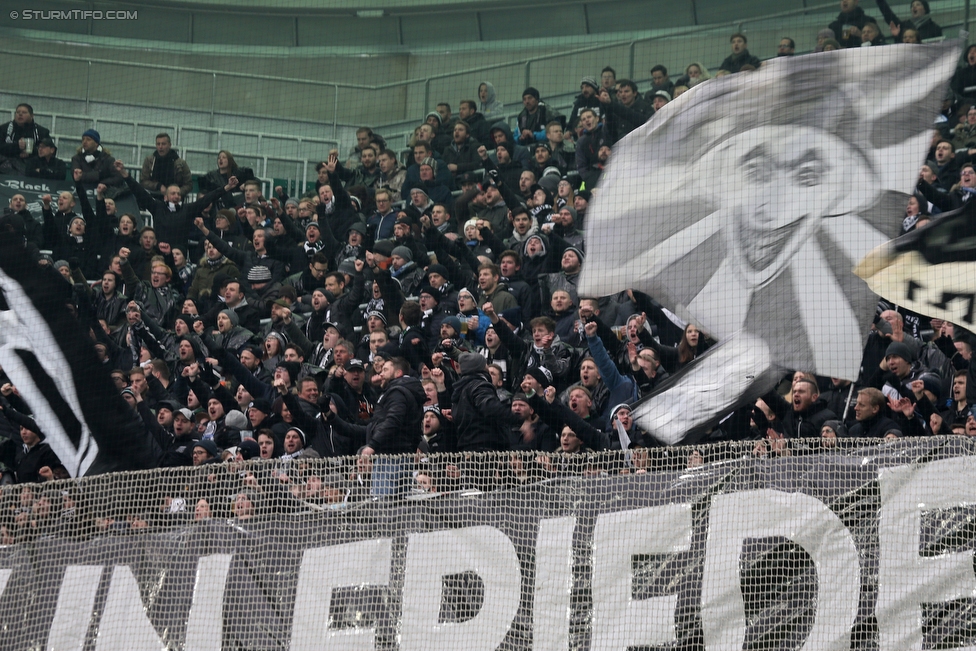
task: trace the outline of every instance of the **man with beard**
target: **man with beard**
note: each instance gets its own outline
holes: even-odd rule
[[[827,407],[825,400],[820,397],[820,392],[816,382],[803,378],[794,383],[792,391],[792,403],[788,403],[774,390],[761,397],[772,410],[783,425],[785,438],[818,438],[824,423],[829,420],[837,420],[838,416]]]
[[[361,186],[369,189],[375,187],[381,175],[381,171],[377,164],[377,153],[375,145],[369,145],[360,152],[361,165],[348,169],[342,167],[341,163],[337,163],[335,167],[335,174],[343,183],[346,187]]]
[[[480,144],[470,136],[469,127],[465,122],[459,121],[454,125],[452,142],[443,152],[443,156],[449,170],[455,177],[481,168],[481,160],[477,151]]]
[[[164,437],[157,434],[157,440],[164,451],[158,463],[158,467],[181,467],[193,465],[191,452],[195,443],[199,440],[192,412],[186,408],[179,408],[173,415],[173,433]]]
[[[533,87],[528,87],[523,92],[522,96],[523,110],[518,116],[516,129],[513,135],[516,142],[527,146],[535,142],[544,142],[546,138],[546,125],[557,118],[557,114],[541,101],[539,91]]]

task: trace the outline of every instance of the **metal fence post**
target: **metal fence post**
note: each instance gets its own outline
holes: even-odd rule
[[[90,59],[87,61],[86,80],[85,107],[85,114],[90,116],[90,108],[91,86],[91,76],[92,62]]]
[[[339,103],[339,85],[335,83],[334,88],[334,104],[333,109],[332,132],[332,137],[337,138],[338,107]]]

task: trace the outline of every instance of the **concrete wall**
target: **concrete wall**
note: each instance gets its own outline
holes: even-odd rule
[[[492,81],[505,106],[517,113],[523,88],[532,84],[556,104],[570,102],[582,75],[597,75],[604,65],[615,66],[619,76],[647,80],[651,65],[664,63],[676,78],[692,60],[714,68],[728,53],[728,36],[737,26],[723,25],[693,34],[638,43],[634,46],[606,44],[616,38],[645,37],[655,32],[620,33],[610,36],[569,37],[557,29],[543,38],[517,38],[489,43],[468,41],[452,46],[383,47],[390,26],[379,19],[364,47],[292,48],[261,45],[242,52],[237,46],[194,45],[147,48],[128,47],[133,41],[83,36],[84,47],[61,35],[56,39],[19,32],[0,41],[5,66],[0,106],[10,108],[24,97],[40,112],[60,112],[164,125],[180,124],[341,140],[344,149],[351,145],[356,125],[384,126],[389,135],[405,133],[440,101],[447,100],[456,109],[460,99],[474,99],[479,81]],[[812,49],[816,31],[834,15],[834,8],[812,15],[743,22],[753,54],[771,57],[781,36],[793,36],[800,51]],[[690,19],[690,2],[669,3],[665,0],[621,0],[589,14],[589,25],[627,25],[644,13],[681,23]],[[727,20],[745,0],[694,0],[694,11]],[[948,3],[932,3],[934,16],[942,25],[961,19],[961,10]],[[510,38],[524,33],[523,22],[546,22],[530,13],[507,17]],[[417,16],[409,34],[429,34],[443,15]],[[310,83],[301,80],[393,87],[374,90],[339,87]],[[257,42],[275,42],[278,25],[269,22],[270,31]],[[333,19],[311,18],[302,23],[310,30],[321,19],[323,31]],[[740,10],[747,13],[771,7],[753,1]],[[774,9],[784,11],[802,0],[783,0]],[[523,60],[555,54],[561,55],[524,66]],[[192,146],[217,146],[213,139],[201,138]],[[307,149],[294,154],[317,157],[320,152]],[[227,136],[221,146],[235,146],[235,137]],[[573,54],[574,50],[594,46],[594,51]],[[402,83],[442,75],[429,82]],[[136,67],[133,63],[158,66],[154,69]],[[488,72],[465,72],[491,66]],[[547,24],[564,25],[563,18]]]

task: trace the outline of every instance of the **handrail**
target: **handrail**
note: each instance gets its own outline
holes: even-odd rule
[[[836,8],[836,2],[831,2],[749,18],[691,26],[635,39],[624,39],[617,41],[610,41],[574,49],[505,62],[501,62],[462,70],[374,85],[253,74],[242,72],[192,68],[140,62],[134,62],[38,52],[27,53],[14,50],[0,49],[0,54],[25,55],[64,60],[168,71],[185,72],[197,74],[213,74],[245,79],[367,90],[380,90],[484,71],[584,53],[623,45],[684,36],[728,26],[740,26],[744,22],[755,22],[817,12],[822,10]],[[391,50],[390,55],[399,53]]]
[[[424,83],[424,111],[428,110],[430,105],[430,83],[437,80],[514,66],[524,66],[527,81],[533,63],[563,57],[568,57],[625,45],[630,47],[630,74],[632,78],[634,64],[633,49],[637,44],[659,40],[686,36],[730,26],[740,26],[744,21],[740,19],[676,29],[635,39],[631,38],[604,42],[579,48],[479,66],[460,70],[374,85],[275,76],[223,70],[201,69],[141,62],[124,61],[41,52],[28,52],[0,48],[0,55],[29,56],[56,60],[88,63],[89,77],[92,64],[96,64],[192,74],[218,76],[333,88],[335,93],[332,125],[334,138],[337,133],[337,113],[339,88],[374,91],[403,87],[415,84]],[[835,7],[835,3],[831,2],[750,18],[748,23],[813,13]],[[86,108],[91,101],[90,92],[86,87]]]
[[[438,80],[523,65],[526,85],[530,84],[531,64],[539,62],[628,45],[630,78],[635,79],[635,51],[638,44],[714,31],[730,25],[740,28],[743,23],[757,23],[797,15],[813,15],[836,8],[835,3],[830,2],[758,16],[749,19],[714,23],[679,28],[638,38],[607,41],[574,49],[537,55],[531,57],[487,64],[475,67],[375,85],[356,84],[309,79],[254,75],[242,72],[199,69],[158,64],[83,57],[51,53],[33,53],[0,48],[0,54],[37,57],[87,63],[89,75],[93,63],[109,65],[210,75],[213,79],[210,108],[211,117],[215,116],[216,79],[218,75],[231,78],[242,78],[301,84],[333,89],[332,138],[305,137],[282,133],[259,133],[211,126],[195,126],[177,127],[177,133],[181,129],[211,133],[219,137],[220,133],[281,139],[303,142],[338,144],[338,127],[352,127],[361,125],[338,122],[339,89],[348,89],[373,91],[424,83],[424,110],[429,109],[431,83]],[[109,122],[137,126],[140,122],[61,113],[64,118]],[[408,118],[375,126],[377,130],[402,128],[413,121]],[[91,99],[90,88],[86,88],[84,100],[86,111],[92,101],[122,105],[120,101],[109,99]],[[518,113],[514,106],[512,112],[503,112],[498,118],[509,120]],[[221,110],[220,115],[230,117],[260,117],[253,114],[244,116]],[[296,118],[295,123],[318,125],[323,123]],[[37,96],[80,101],[77,97],[69,98],[52,95]],[[964,21],[943,25],[945,29],[963,25]],[[409,138],[398,134],[387,136],[392,139]],[[551,97],[550,105],[557,101],[558,95]],[[157,107],[177,110],[177,107]],[[199,109],[200,113],[205,114],[207,109]],[[967,9],[970,0],[965,1]]]

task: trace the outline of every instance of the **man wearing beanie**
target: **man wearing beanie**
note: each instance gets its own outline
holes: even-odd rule
[[[33,417],[29,416],[18,411],[11,405],[6,396],[0,396],[0,406],[11,425],[19,428],[21,446],[16,444],[14,438],[6,439],[0,446],[0,459],[15,473],[17,483],[31,483],[54,479],[54,471],[63,472],[63,466],[57,455],[44,440],[45,436]]]
[[[429,260],[429,253],[423,241],[414,235],[413,228],[416,223],[412,218],[405,213],[398,216],[394,226],[394,245],[408,247],[412,254],[412,259],[418,266],[423,267],[427,265]]]
[[[425,273],[413,260],[413,254],[410,248],[403,246],[395,246],[392,251],[391,275],[398,281],[405,296],[415,296],[423,280]]]
[[[216,445],[212,439],[204,439],[198,441],[193,445],[191,454],[193,466],[218,463],[220,462],[220,452]]]
[[[514,135],[516,142],[526,145],[536,142],[544,142],[546,138],[546,125],[559,117],[557,113],[549,109],[545,103],[540,101],[540,93],[535,87],[528,87],[523,92],[522,98],[523,108],[517,119],[517,123]]]
[[[560,237],[568,243],[573,248],[582,252],[584,244],[584,234],[577,228],[578,224],[578,214],[574,207],[567,204],[561,207],[552,217],[554,225],[552,232]]]
[[[421,328],[428,345],[431,350],[435,349],[441,340],[439,335],[441,323],[451,314],[442,305],[443,296],[440,291],[428,284],[420,286],[418,291],[419,301],[423,314],[421,322]]]
[[[72,169],[80,169],[82,173],[78,182],[94,187],[101,183],[106,185],[110,190],[105,193],[107,197],[112,198],[124,184],[122,177],[115,168],[115,160],[108,150],[101,146],[99,133],[93,129],[87,129],[82,136],[81,144],[71,162]]]
[[[910,385],[913,380],[918,379],[924,371],[916,361],[912,348],[903,342],[893,341],[886,349],[885,356],[881,363],[881,369],[888,372],[881,376],[884,382],[881,389],[885,396],[896,401],[911,394]]]
[[[581,113],[586,109],[593,109],[597,114],[598,118],[602,119],[603,115],[603,110],[601,102],[598,95],[599,91],[599,86],[595,78],[590,76],[585,76],[581,79],[580,88],[581,92],[575,99],[571,112],[568,128],[574,131],[579,123]]]
[[[452,417],[457,432],[458,450],[464,452],[509,450],[512,446],[509,437],[510,428],[521,426],[523,421],[498,399],[497,392],[492,384],[485,360],[480,354],[468,352],[460,355],[459,362],[461,377],[453,384],[452,405]]]

